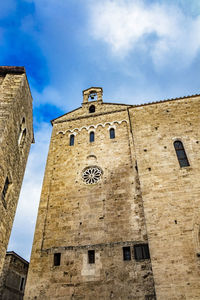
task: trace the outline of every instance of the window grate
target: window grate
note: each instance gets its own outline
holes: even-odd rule
[[[149,249],[148,244],[137,244],[139,245],[134,245],[134,255],[136,260],[138,260],[149,259],[150,257]]]

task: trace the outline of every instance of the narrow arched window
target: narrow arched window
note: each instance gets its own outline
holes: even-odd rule
[[[186,151],[185,153],[184,147],[181,141],[175,141],[174,144],[174,146],[176,153],[180,166],[180,167],[184,167],[189,166],[189,162],[187,158]]]
[[[109,132],[110,132],[110,139],[114,139],[115,137],[115,129],[113,128],[111,128]]]
[[[26,130],[25,119],[24,116],[20,125],[20,129],[18,141],[18,145],[21,147],[23,147],[24,143],[25,143],[26,133],[27,133]]]
[[[26,132],[27,134],[26,128],[25,128],[22,133],[21,140],[21,141],[20,143],[23,148],[25,142],[26,136]]]
[[[92,132],[94,131],[90,132],[90,142],[94,142],[95,136],[94,137],[94,132]]]
[[[89,113],[94,113],[95,111],[95,106],[93,105],[92,104],[89,108]]]
[[[74,146],[74,141],[75,137],[72,133],[72,135],[70,135],[70,146]]]

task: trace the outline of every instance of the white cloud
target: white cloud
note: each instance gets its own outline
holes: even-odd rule
[[[91,5],[91,15],[90,26],[92,29],[92,35],[95,39],[102,40],[111,47],[113,53],[118,56],[123,57],[138,47],[143,51],[149,52],[153,60],[156,65],[163,65],[171,60],[173,64],[177,58],[183,63],[189,63],[193,60],[200,48],[200,16],[192,17],[186,16],[181,9],[174,5],[170,5],[158,3],[150,4],[146,4],[142,1],[129,1],[123,0],[119,1],[105,0]]]
[[[62,107],[63,101],[64,103],[63,97],[64,97],[60,91],[59,93],[59,89],[51,86],[46,86],[43,90],[43,91],[39,93],[34,89],[32,89],[33,97],[35,99],[39,99],[38,103],[39,105],[42,104],[46,103],[55,105],[59,107]]]
[[[32,145],[28,161],[23,183],[18,205],[8,249],[16,252],[26,259],[30,259],[29,258],[31,251],[33,235],[34,235],[35,224],[37,216],[37,212],[40,198],[41,189],[45,166],[47,155],[50,138],[51,130],[50,124],[44,123],[40,125],[40,129],[36,132],[35,137],[36,142]]]

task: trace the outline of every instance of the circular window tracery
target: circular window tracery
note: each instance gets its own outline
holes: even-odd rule
[[[100,181],[102,173],[102,171],[99,167],[93,166],[94,167],[89,167],[83,171],[82,176],[82,180],[83,178],[84,183],[89,184],[94,184]]]

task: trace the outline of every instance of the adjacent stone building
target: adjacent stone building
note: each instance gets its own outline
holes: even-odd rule
[[[99,300],[157,299],[161,300],[184,299],[200,299],[200,284],[199,280],[200,270],[200,220],[199,215],[200,183],[199,179],[200,169],[200,95],[135,106],[102,102],[102,88],[91,88],[83,91],[83,102],[81,107],[52,121],[53,128],[42,191],[25,295],[25,299]]]
[[[32,112],[32,98],[24,67],[0,67],[0,162],[1,160],[0,167],[0,274],[1,274],[10,235],[15,214],[24,173],[30,146],[33,141]],[[1,275],[0,277],[0,286],[1,284]]]
[[[24,295],[24,292],[26,281],[28,270],[29,263],[24,259],[13,251],[10,251],[6,253],[2,274],[2,287],[0,293],[0,299],[3,300],[22,300]]]

